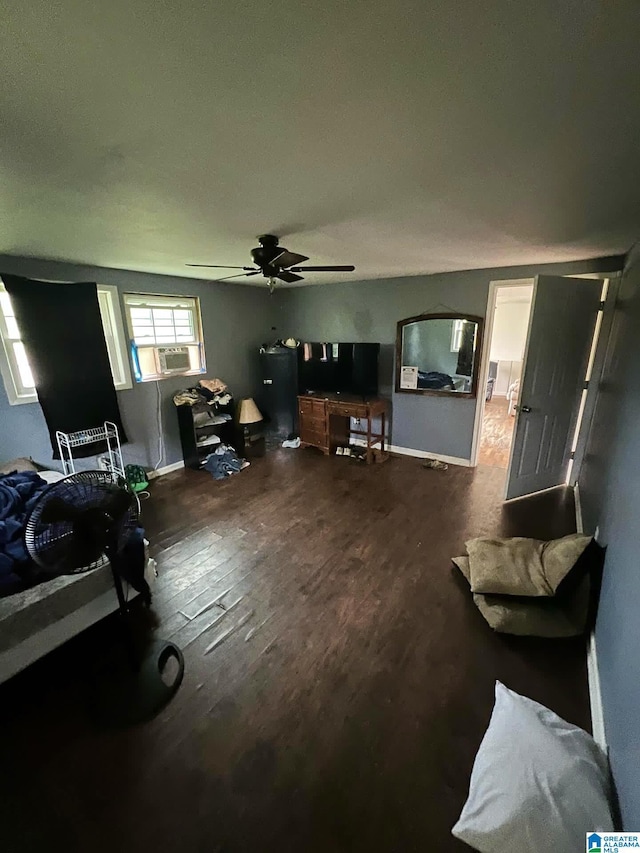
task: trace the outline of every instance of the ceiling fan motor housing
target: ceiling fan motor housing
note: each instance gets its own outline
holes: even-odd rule
[[[277,257],[284,251],[286,251],[283,247],[279,246],[279,239],[276,235],[261,235],[257,238],[260,244],[259,246],[252,249],[250,254],[255,265],[261,268],[267,267]]]

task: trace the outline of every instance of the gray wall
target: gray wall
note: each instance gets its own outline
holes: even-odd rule
[[[71,281],[90,281],[117,286],[121,292],[145,292],[196,296],[200,298],[208,377],[218,376],[228,383],[236,398],[254,394],[258,386],[258,346],[270,337],[270,317],[273,305],[267,289],[235,284],[215,284],[189,279],[4,256],[0,256],[0,271],[35,278]],[[130,442],[124,452],[125,462],[137,463],[149,468],[156,465],[160,457],[160,437],[157,425],[157,397],[159,385],[165,450],[162,467],[182,459],[175,410],[171,399],[176,390],[196,382],[199,377],[176,377],[155,382],[135,384],[132,390],[118,391],[118,400],[124,425]],[[30,456],[46,465],[52,461],[52,454],[44,419],[39,403],[10,406],[3,384],[0,380],[0,461],[20,456]]]
[[[492,280],[532,277],[537,274],[570,274],[617,271],[621,266],[621,257],[571,263],[476,270],[413,277],[310,286],[277,291],[274,297],[277,313],[278,335],[285,338],[291,336],[307,340],[381,342],[380,394],[392,396],[391,441],[397,446],[465,459],[470,459],[476,401],[469,399],[455,399],[454,395],[432,396],[394,393],[393,385],[396,322],[402,319],[437,309],[485,316],[489,285]]]
[[[640,824],[640,661],[640,354],[640,249],[636,248],[630,255],[622,281],[586,456],[579,479],[585,529],[590,533],[600,526],[599,542],[607,547],[604,576],[596,628],[596,641],[604,710],[606,737],[625,828],[637,829]]]

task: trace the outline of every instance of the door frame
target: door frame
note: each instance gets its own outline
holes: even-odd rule
[[[575,457],[569,469],[566,484],[571,485],[578,481],[590,430],[605,361],[621,277],[621,271],[612,272],[575,274],[563,276],[569,278],[598,279],[609,280],[607,295],[597,339],[591,374],[577,436]],[[532,309],[535,301],[537,276],[520,279],[494,280],[490,282],[487,305],[476,410],[474,424],[470,466],[477,467],[485,407],[486,385],[488,377],[490,349],[494,323],[497,292],[500,287],[512,287],[533,284]],[[531,309],[527,334],[527,340],[522,365],[522,376],[525,372],[530,328],[533,314]],[[508,473],[511,467],[513,446],[512,442],[505,486],[505,491],[508,484]]]
[[[533,285],[532,304],[535,297],[536,276],[518,279],[496,280],[490,281],[485,321],[484,336],[481,359],[481,367],[478,386],[478,391],[473,433],[470,465],[475,468],[478,464],[479,449],[486,401],[486,386],[488,377],[490,357],[490,350],[494,326],[496,302],[498,289],[505,287],[520,287],[528,285]],[[532,312],[530,311],[527,333],[527,343],[529,334]],[[523,355],[523,374],[527,354],[525,345],[525,351]],[[511,449],[510,456],[509,467],[511,462]]]
[[[581,418],[574,436],[575,440],[572,463],[569,468],[566,484],[573,487],[577,485],[581,469],[585,456],[606,361],[606,357],[609,347],[614,316],[618,300],[618,295],[621,283],[622,271],[608,274],[586,275],[579,277],[586,278],[600,278],[608,280],[608,285],[601,318],[595,350],[591,355],[591,371],[588,382],[587,390],[582,411],[578,413]]]

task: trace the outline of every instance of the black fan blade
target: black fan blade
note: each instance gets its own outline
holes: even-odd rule
[[[253,270],[250,272],[242,273],[229,276],[223,277],[214,281],[219,282],[239,277],[247,277],[259,274],[262,270]]]
[[[277,274],[277,278],[288,283],[294,283],[292,282],[303,280],[303,277],[296,275],[289,271],[283,270]]]
[[[271,261],[271,265],[281,268],[288,268],[295,264],[298,264],[308,260],[308,257],[285,250]]]
[[[100,506],[80,507],[60,496],[55,495],[45,503],[41,517],[43,523],[52,524],[64,522],[75,523],[85,520],[90,524],[95,524],[98,517],[104,521],[107,516],[114,522],[119,522],[129,510],[133,502],[133,497],[130,492],[114,484],[104,491],[104,496]]]
[[[333,266],[314,266],[294,267],[290,268],[292,272],[325,271],[343,271],[347,272],[356,270],[354,265],[335,265]]]
[[[189,263],[185,266],[192,267],[214,268],[227,269],[238,269],[247,271],[248,270],[252,270],[255,268],[251,267],[244,266],[222,265],[200,264]]]
[[[112,520],[117,523],[121,521],[134,503],[134,497],[128,490],[120,488],[114,485],[111,490],[111,494],[109,499],[104,502],[104,510],[110,515]]]
[[[82,510],[74,506],[73,504],[58,496],[54,496],[46,502],[42,511],[41,518],[42,522],[46,524],[54,524],[62,522],[73,522],[82,514]]]

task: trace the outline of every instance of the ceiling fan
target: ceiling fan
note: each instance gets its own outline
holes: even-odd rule
[[[258,236],[259,246],[251,249],[251,256],[255,267],[200,264],[186,264],[186,266],[227,269],[242,269],[242,273],[231,275],[217,280],[221,281],[237,277],[247,277],[261,274],[268,279],[268,287],[272,293],[278,280],[288,283],[292,283],[303,280],[303,276],[298,275],[299,272],[348,272],[356,270],[353,265],[314,266],[297,266],[310,258],[303,255],[292,252],[279,245],[279,237],[269,234]]]

